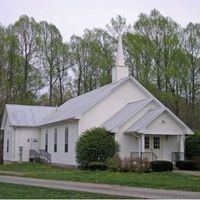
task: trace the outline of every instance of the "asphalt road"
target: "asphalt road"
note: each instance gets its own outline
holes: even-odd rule
[[[28,178],[12,176],[0,176],[0,182],[10,183],[24,185],[37,186],[41,187],[52,188],[68,190],[82,191],[96,193],[100,193],[116,195],[131,197],[146,198],[150,198],[157,199],[155,198],[164,199],[199,199],[200,197],[200,192],[190,192],[182,191],[170,190],[142,188],[123,186],[115,185],[97,184],[89,183],[85,183],[66,181],[45,180],[43,179]]]

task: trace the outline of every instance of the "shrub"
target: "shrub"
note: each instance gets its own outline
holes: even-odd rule
[[[87,168],[91,170],[105,170],[107,168],[105,164],[106,163],[100,162],[92,162],[88,163],[88,164]]]
[[[183,160],[181,161],[177,161],[176,163],[176,167],[181,170],[198,170],[199,166],[198,167],[198,162],[197,161],[187,160]]]
[[[163,160],[159,160],[155,161],[152,161],[151,163],[151,167],[152,171],[156,172],[167,171],[171,171],[173,170],[173,166],[172,162]]]
[[[86,130],[80,137],[76,144],[76,157],[77,161],[82,167],[86,167],[87,168],[89,163],[94,162],[100,162],[105,163],[106,159],[110,158],[108,157],[113,157],[119,150],[119,146],[112,135],[107,131],[103,128],[91,128],[93,129]]]
[[[188,137],[185,142],[185,155],[187,159],[192,160],[196,160],[200,159],[200,131],[196,132],[195,134]]]
[[[116,155],[111,158],[108,158],[106,161],[106,165],[108,169],[115,172],[120,171],[121,167],[121,160],[119,156],[120,155]]]
[[[149,172],[151,170],[150,165],[150,163],[146,158],[142,159],[138,157],[134,158],[130,157],[124,157],[126,158],[122,159],[121,164],[121,171],[126,172]]]

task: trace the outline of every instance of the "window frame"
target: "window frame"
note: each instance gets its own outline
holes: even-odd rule
[[[9,153],[9,139],[7,139],[6,152]]]
[[[145,145],[145,149],[150,149],[150,137],[149,136],[145,136],[145,142],[144,140],[145,144],[144,147]]]
[[[69,140],[69,130],[67,126],[65,127],[65,131],[64,138],[65,136],[64,141],[64,152],[67,153],[69,149],[68,148],[69,144],[68,146]]]
[[[48,130],[46,130],[45,137],[45,151],[48,152]]]
[[[57,128],[55,128],[54,131],[54,152],[57,152]]]
[[[156,149],[160,149],[160,137],[153,137],[153,148]]]

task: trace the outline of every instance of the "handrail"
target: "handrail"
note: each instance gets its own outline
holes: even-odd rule
[[[156,159],[158,158],[157,155],[153,152],[131,152],[131,157],[134,158],[135,157],[146,158],[150,161],[158,160]]]
[[[46,160],[46,161],[51,163],[51,154],[50,153],[45,151],[45,150],[40,149],[38,153],[36,150],[32,149],[30,149],[29,152],[29,157],[32,158],[41,158],[45,160]]]
[[[35,158],[39,157],[39,153],[35,150],[31,149],[29,151],[29,157],[31,158]]]
[[[175,162],[176,162],[180,160],[184,160],[185,157],[185,153],[183,152],[172,152],[172,161]]]
[[[51,154],[48,152],[44,150],[40,149],[39,152],[39,154],[40,158],[44,158],[49,162],[51,162]]]

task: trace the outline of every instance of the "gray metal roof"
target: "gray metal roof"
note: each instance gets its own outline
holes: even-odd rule
[[[149,99],[145,99],[134,102],[129,103],[118,112],[102,124],[101,127],[103,127],[110,131],[115,132],[115,129],[119,127],[126,121],[131,117],[141,110],[141,109],[152,101],[152,98],[147,98]]]
[[[122,80],[107,85],[102,87],[86,93],[76,97],[69,100],[59,107],[57,109],[54,113],[52,113],[46,117],[42,120],[41,125],[49,124],[53,123],[70,119],[79,119],[84,112],[108,95],[116,88],[123,83],[130,79],[130,77],[126,77],[128,78],[120,79]]]
[[[45,116],[49,114],[55,110],[55,107],[41,106],[35,106],[23,105],[7,104],[6,107],[7,113],[9,117],[10,123],[13,126],[17,126],[32,127],[37,126]]]
[[[149,110],[146,114],[137,121],[130,127],[125,131],[125,133],[136,132],[140,132],[141,130],[142,129],[149,125],[152,122],[162,113],[167,109],[163,108],[160,108],[162,109],[153,109]]]

